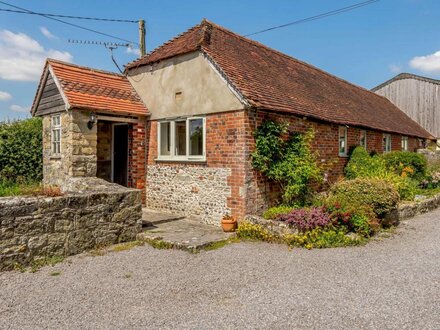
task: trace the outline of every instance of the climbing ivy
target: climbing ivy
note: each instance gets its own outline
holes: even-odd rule
[[[304,204],[310,196],[312,182],[318,183],[322,181],[322,171],[317,164],[317,153],[311,150],[311,143],[314,138],[314,132],[311,128],[306,133],[288,132],[288,124],[267,120],[254,133],[256,148],[252,155],[252,164],[254,168],[264,174],[268,179],[273,180],[280,185],[282,192],[283,202],[288,205],[297,204]]]

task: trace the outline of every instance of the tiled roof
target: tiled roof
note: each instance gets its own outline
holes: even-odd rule
[[[113,73],[80,66],[51,59],[48,59],[46,65],[49,66],[59,82],[61,88],[71,108],[88,109],[105,112],[122,113],[130,115],[147,115],[148,111],[144,104],[138,96],[128,80],[125,76]]]
[[[301,61],[234,33],[204,19],[200,24],[171,40],[145,56],[127,65],[126,71],[178,55],[199,50],[203,51],[235,89],[254,108],[295,114],[329,122],[364,127],[389,132],[428,138],[430,134],[384,97],[348,82]]]

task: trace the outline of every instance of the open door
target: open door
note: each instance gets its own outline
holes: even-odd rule
[[[112,145],[112,182],[119,184],[123,186],[128,186],[128,124],[113,124]]]

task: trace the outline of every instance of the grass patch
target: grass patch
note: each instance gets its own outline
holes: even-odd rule
[[[438,188],[424,189],[418,188],[416,191],[416,195],[420,195],[428,197],[432,197],[440,193],[440,187],[436,187]]]
[[[51,186],[43,187],[40,182],[36,182],[16,183],[8,181],[0,181],[0,197],[15,196],[38,196],[55,197],[63,195],[59,187]]]
[[[137,241],[125,242],[127,243],[122,243],[112,246],[111,251],[116,252],[126,251],[138,246],[142,246],[146,244],[145,243],[141,241],[139,241],[135,240]]]
[[[210,243],[201,248],[201,250],[208,251],[216,250],[224,247],[228,245],[234,243],[238,243],[240,240],[236,237],[234,236],[227,239],[215,242]]]
[[[29,266],[26,266],[19,263],[15,263],[13,269],[16,271],[22,272],[31,271],[29,272],[34,273],[36,272],[43,267],[48,266],[53,266],[65,260],[65,256],[47,256],[43,257],[37,258],[32,261]]]
[[[57,276],[61,275],[61,272],[59,271],[55,271],[48,274],[51,276]]]

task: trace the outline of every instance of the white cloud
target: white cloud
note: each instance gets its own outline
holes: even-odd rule
[[[402,67],[398,65],[392,64],[389,67],[389,68],[392,73],[397,73],[395,74],[402,72]]]
[[[26,113],[30,111],[30,107],[24,107],[17,105],[16,106],[15,104],[10,106],[10,110],[15,112]]]
[[[138,48],[134,48],[131,46],[130,46],[126,48],[126,53],[129,54],[134,54],[132,55],[140,56],[140,52]]]
[[[414,57],[410,62],[410,66],[415,69],[425,72],[430,73],[440,73],[440,51],[438,51],[434,53],[429,55],[423,56]]]
[[[12,99],[12,95],[6,92],[0,91],[0,101],[6,101]]]
[[[47,50],[35,40],[23,33],[15,33],[8,30],[0,30],[0,79],[19,81],[38,81],[42,71],[46,58],[48,57],[68,62],[72,62],[73,56],[69,53],[51,49]]]
[[[40,31],[46,38],[54,40],[52,39],[59,39],[58,37],[54,35],[45,27],[41,26],[40,29]]]

